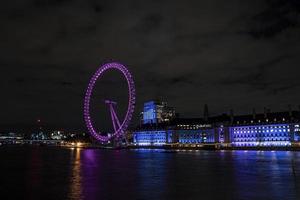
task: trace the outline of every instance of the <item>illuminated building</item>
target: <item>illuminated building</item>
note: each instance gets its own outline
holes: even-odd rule
[[[148,101],[150,102],[145,102],[144,105],[143,113],[142,124],[151,124],[168,122],[175,118],[175,112],[174,108],[170,107],[168,107],[166,102],[154,101]]]
[[[169,122],[175,118],[176,116],[175,109],[173,107],[169,107],[167,104],[167,102],[162,102],[161,105],[162,105],[161,112],[161,122]]]
[[[206,123],[201,119],[182,119],[177,118],[172,120],[173,121],[157,124],[145,124],[138,128],[137,130],[133,131],[133,144],[141,146],[151,146],[177,144],[197,144],[210,143],[214,143],[215,139],[215,135],[214,130],[211,125]]]
[[[37,133],[32,133],[30,139],[33,140],[45,140],[49,139],[48,135],[45,133],[41,131]]]
[[[295,143],[300,142],[296,139],[298,139],[299,132],[298,128],[299,126],[300,112],[295,111],[271,113],[264,109],[264,114],[255,114],[255,110],[252,115],[237,116],[234,122],[233,126],[230,127],[230,133],[232,146],[237,147],[264,147],[280,146],[282,147],[291,146]]]
[[[232,144],[235,146],[290,146],[291,144],[291,132],[290,125],[288,124],[265,124],[265,125],[243,126],[239,126],[231,128],[233,133]]]
[[[146,131],[141,131],[135,132],[133,137],[134,143],[139,145],[142,146],[152,146],[152,145],[156,146],[160,146],[172,143],[173,140],[172,139],[173,131],[169,130],[150,130]]]
[[[224,114],[219,116],[209,117],[207,106],[205,106],[204,118],[190,119],[174,118],[167,123],[153,124],[154,123],[144,124],[133,132],[133,143],[136,145],[150,146],[155,145],[169,145],[188,146],[192,147],[202,145],[209,145],[213,144],[217,147],[279,147],[300,146],[300,111],[294,111],[271,113],[269,109],[264,108],[264,113],[258,114],[257,115],[254,109],[252,115],[245,115],[233,116],[233,110],[230,111],[230,115]],[[148,103],[145,107],[149,108],[155,104],[153,103]],[[143,115],[147,118],[144,121],[150,120],[149,115]],[[158,119],[156,114],[152,121],[153,122]],[[154,113],[158,113],[150,109],[147,109]]]
[[[143,120],[143,124],[154,123],[158,122],[157,121],[157,112],[156,105],[154,101],[152,101],[144,103],[143,119],[141,120]]]
[[[214,143],[215,139],[214,138],[214,133],[213,129],[208,129],[206,130],[179,130],[176,132],[178,135],[178,143],[183,144],[195,144],[210,143]]]
[[[24,139],[24,136],[21,134],[14,133],[10,132],[11,133],[4,134],[0,134],[0,141],[3,140],[20,140]]]
[[[208,123],[207,124],[207,120],[201,118],[195,119],[180,118],[175,120],[174,121],[175,126],[174,126],[176,137],[174,137],[178,140],[173,141],[180,144],[197,144],[210,143],[214,143],[215,139],[214,129],[212,129],[212,125]]]
[[[300,143],[300,125],[299,124],[295,124],[297,125],[294,125],[293,129],[294,128],[293,142],[298,143],[296,142]]]
[[[66,139],[66,136],[63,131],[53,131],[50,136],[51,139],[56,140]]]

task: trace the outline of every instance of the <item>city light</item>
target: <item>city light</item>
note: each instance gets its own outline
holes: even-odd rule
[[[174,145],[186,147],[198,147],[198,145],[213,145],[221,147],[237,147],[241,148],[250,147],[284,147],[299,146],[300,138],[300,131],[299,124],[285,120],[284,122],[275,124],[274,122],[267,119],[263,120],[257,120],[251,119],[251,115],[248,123],[244,120],[238,120],[234,123],[230,124],[226,121],[212,121],[210,125],[207,121],[202,124],[197,121],[189,120],[192,122],[188,124],[186,119],[184,124],[179,119],[174,123],[169,124],[160,128],[156,126],[150,127],[145,124],[146,130],[142,129],[133,131],[133,144],[136,146],[155,146],[159,145],[162,146],[171,144]],[[144,114],[150,112],[153,113],[161,113],[156,109],[158,109],[153,102],[144,103],[143,121],[151,124],[157,124],[157,119],[149,119],[150,114]],[[239,121],[244,121],[244,123],[240,125]],[[214,123],[219,125],[214,125]]]

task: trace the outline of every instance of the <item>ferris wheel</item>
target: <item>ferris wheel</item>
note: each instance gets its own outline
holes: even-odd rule
[[[132,75],[124,65],[120,63],[116,62],[109,62],[111,63],[106,63],[99,67],[95,74],[91,78],[87,88],[84,100],[84,119],[88,130],[91,136],[92,136],[97,140],[101,142],[107,142],[114,138],[121,138],[125,133],[128,127],[133,115],[135,104],[135,87]],[[93,125],[90,113],[90,107],[91,97],[97,80],[101,79],[104,73],[110,70],[118,70],[125,78],[127,83],[128,89],[128,101],[127,110],[124,119],[120,121],[116,112],[115,107],[117,103],[109,99],[105,100],[105,104],[107,105],[109,109],[113,127],[113,133],[108,135],[104,135],[99,131],[96,130]]]

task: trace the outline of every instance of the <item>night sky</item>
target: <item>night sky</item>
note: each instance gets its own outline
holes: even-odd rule
[[[0,10],[0,43],[0,76],[1,90],[0,131],[32,126],[38,118],[47,126],[72,130],[85,130],[82,113],[83,98],[89,79],[101,63],[111,60],[116,60],[125,64],[133,74],[136,84],[137,98],[136,119],[144,101],[155,98],[162,97],[184,117],[202,117],[204,103],[207,103],[211,115],[227,112],[232,108],[236,114],[250,113],[254,106],[261,112],[265,106],[274,111],[286,110],[289,103],[297,110],[300,103],[300,81],[299,77],[300,57],[300,0],[199,0],[191,1],[173,0],[167,1],[155,0],[151,1],[131,0],[106,1],[86,0],[9,0],[1,2]],[[108,76],[99,87],[103,88],[100,96],[111,90],[126,101],[125,82],[117,75]]]

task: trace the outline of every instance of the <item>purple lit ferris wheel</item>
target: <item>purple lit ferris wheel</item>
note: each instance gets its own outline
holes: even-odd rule
[[[87,88],[85,97],[84,102],[84,119],[89,132],[94,138],[101,142],[106,142],[113,138],[118,138],[124,135],[125,132],[128,127],[133,114],[135,103],[135,87],[134,82],[132,76],[128,70],[125,66],[119,63],[115,62],[110,62],[112,63],[107,63],[102,65],[96,72],[91,79]],[[118,118],[114,108],[117,103],[110,100],[105,100],[105,102],[109,107],[112,122],[114,131],[115,132],[107,136],[101,135],[101,132],[97,132],[93,126],[90,114],[90,101],[91,97],[96,81],[101,78],[105,71],[112,70],[114,69],[120,71],[126,79],[128,86],[128,102],[127,111],[124,119],[121,123]]]

